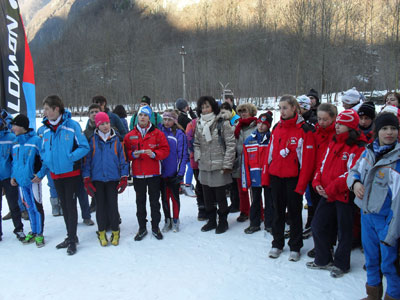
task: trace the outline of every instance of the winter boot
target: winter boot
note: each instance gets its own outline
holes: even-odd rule
[[[242,211],[237,219],[237,222],[241,222],[241,223],[246,221],[250,218],[244,213]]]
[[[108,240],[106,235],[106,231],[104,230],[103,231],[99,231],[95,232],[97,233],[100,244],[100,245],[104,247],[108,245]]]
[[[74,243],[79,244],[79,240],[78,237],[76,237],[72,239],[70,239],[68,236],[64,241],[56,245],[56,249],[63,249],[68,247],[71,240],[73,241]]]
[[[197,220],[200,221],[205,221],[207,220],[207,216],[206,212],[204,208],[199,208],[198,211],[198,215]]]
[[[111,238],[111,244],[115,246],[119,245],[120,234],[120,230],[116,230],[118,231],[112,231]]]
[[[217,225],[216,218],[216,212],[215,210],[207,213],[208,217],[208,221],[201,229],[202,232],[206,232],[211,230],[216,229]]]
[[[37,235],[35,238],[36,245],[39,249],[40,248],[45,246],[45,243],[44,236],[41,234]]]
[[[30,244],[34,242],[35,242],[35,240],[36,234],[31,232],[29,232],[26,236],[24,240],[21,242],[25,245]]]
[[[193,190],[192,191],[191,185],[186,185],[186,183],[183,187],[183,191],[186,196],[192,197],[196,197],[196,195]]]
[[[215,233],[218,234],[220,234],[226,232],[228,229],[229,228],[227,220],[227,213],[221,213],[219,216],[219,218],[218,225],[217,225]]]
[[[169,231],[170,229],[171,231],[172,226],[170,217],[169,219],[168,217],[165,221],[164,228],[163,226],[162,232],[165,233]]]
[[[67,252],[68,255],[72,255],[76,254],[77,250],[76,246],[76,242],[74,241],[70,241],[68,245]]]
[[[179,232],[179,226],[180,222],[179,219],[173,219],[172,228],[173,232]]]
[[[381,300],[383,295],[383,289],[382,284],[378,286],[369,286],[367,283],[366,286],[366,292],[368,296],[360,300]]]
[[[24,230],[19,230],[21,231],[14,231],[14,233],[19,241],[23,242],[24,241],[26,237],[23,231]]]
[[[52,215],[55,216],[61,216],[61,210],[60,212],[61,207],[59,203],[59,199],[57,197],[55,198],[50,198],[50,202],[52,207]]]
[[[152,231],[153,236],[158,240],[162,240],[163,238],[163,236],[159,228],[157,227],[158,228],[153,228]]]
[[[148,233],[146,228],[139,228],[139,230],[134,238],[135,241],[141,241],[147,234]]]

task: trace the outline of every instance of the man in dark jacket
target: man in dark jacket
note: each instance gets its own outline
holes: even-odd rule
[[[191,122],[191,120],[196,118],[197,117],[190,107],[189,106],[188,102],[184,99],[179,97],[176,101],[175,105],[177,110],[179,111],[178,122],[186,131],[187,124]]]

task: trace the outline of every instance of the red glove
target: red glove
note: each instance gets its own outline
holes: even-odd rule
[[[94,187],[90,177],[85,177],[84,180],[84,186],[87,193],[89,195],[92,197],[94,197],[94,193],[96,192],[96,188]]]
[[[120,181],[117,187],[118,192],[119,194],[123,192],[126,189],[127,185],[127,177],[125,176],[123,177],[121,177]]]

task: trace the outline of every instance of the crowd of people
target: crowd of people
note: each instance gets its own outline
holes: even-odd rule
[[[388,282],[384,299],[400,299],[399,239],[400,235],[400,148],[399,144],[400,94],[391,91],[386,95],[384,108],[377,115],[374,103],[366,101],[361,92],[353,88],[341,94],[344,110],[339,113],[334,105],[321,102],[317,91],[313,89],[301,96],[283,95],[279,100],[280,119],[273,126],[273,115],[270,111],[258,113],[256,106],[250,102],[236,106],[232,91],[224,91],[221,104],[210,96],[200,96],[194,113],[186,99],[177,99],[175,108],[156,113],[152,110],[150,97],[144,95],[140,100],[140,109],[132,117],[128,126],[126,111],[122,105],[117,105],[112,113],[108,108],[105,96],[94,96],[88,110],[89,118],[84,132],[58,96],[47,96],[43,102],[43,125],[35,132],[24,114],[20,114],[13,118],[2,109],[0,123],[0,144],[2,158],[0,164],[0,183],[8,203],[16,237],[24,244],[36,243],[37,247],[44,247],[44,216],[41,181],[47,175],[53,216],[64,216],[67,236],[56,248],[66,248],[69,255],[77,253],[77,198],[79,200],[85,225],[94,225],[89,213],[96,211],[97,236],[101,246],[119,245],[121,219],[118,210],[118,195],[126,189],[131,177],[136,195],[136,212],[139,228],[133,240],[140,241],[147,235],[146,198],[150,198],[151,234],[160,241],[167,231],[180,232],[180,193],[196,196],[199,221],[207,221],[200,229],[204,232],[214,230],[217,235],[229,230],[228,213],[238,213],[237,222],[250,222],[243,232],[250,235],[260,230],[263,222],[265,232],[272,235],[272,246],[268,254],[271,259],[279,259],[288,237],[289,261],[299,262],[304,239],[313,237],[315,247],[306,254],[314,259],[305,265],[310,269],[328,270],[333,278],[341,277],[350,271],[350,255],[353,248],[362,246],[365,256],[367,299],[381,299],[383,295],[382,274]],[[25,236],[21,219],[21,201],[26,208],[32,229]],[[302,218],[303,196],[307,201],[308,216],[304,227]],[[192,176],[196,179],[196,187],[192,188]],[[93,199],[90,206],[88,195]],[[0,220],[0,241],[2,233]]]

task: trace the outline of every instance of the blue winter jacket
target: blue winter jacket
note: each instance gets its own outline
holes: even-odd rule
[[[175,135],[169,127],[168,129],[161,125],[161,130],[166,137],[170,148],[170,152],[168,157],[162,161],[162,168],[161,177],[163,178],[177,176],[184,176],[185,172],[186,165],[189,160],[189,156],[187,143],[187,139],[185,133],[181,129],[177,129]]]
[[[11,176],[11,171],[12,155],[11,157],[13,141],[15,140],[16,136],[7,129],[5,130],[0,131],[0,180],[4,180],[10,178]]]
[[[81,168],[80,161],[89,151],[89,146],[86,138],[83,134],[79,123],[71,119],[71,113],[66,109],[59,124],[55,131],[45,116],[43,123],[47,128],[43,132],[42,143],[40,153],[43,162],[48,169],[53,173],[57,175],[71,172]],[[47,171],[42,169],[37,175],[40,179],[46,175]]]
[[[129,175],[129,168],[122,145],[114,129],[111,129],[111,134],[106,142],[99,136],[97,128],[94,133],[89,142],[90,148],[90,152],[86,155],[82,173],[83,177],[90,177],[92,181],[100,181],[104,182],[113,181],[119,181],[121,177]]]
[[[41,139],[37,135],[34,130],[30,129],[27,133],[18,135],[14,141],[12,151],[12,167],[11,178],[14,178],[17,182],[19,186],[24,187],[29,186],[33,183],[31,181],[34,176],[42,167],[40,157],[40,153]]]

